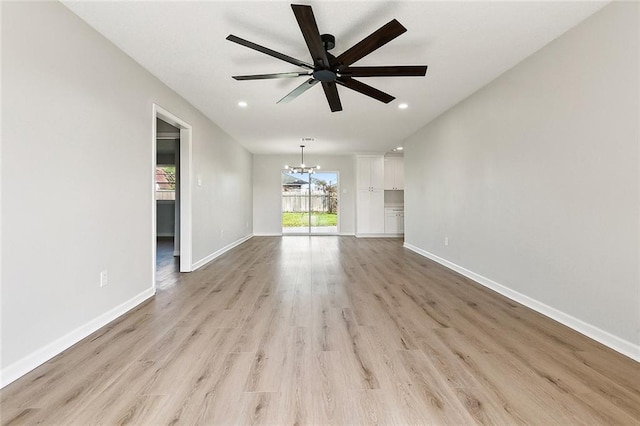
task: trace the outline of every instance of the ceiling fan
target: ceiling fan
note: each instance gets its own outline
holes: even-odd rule
[[[391,102],[395,97],[359,81],[353,77],[391,77],[426,76],[427,65],[409,66],[350,66],[354,63],[407,31],[396,19],[392,20],[338,56],[335,56],[328,52],[335,46],[335,37],[330,34],[320,35],[311,6],[291,4],[292,8],[314,63],[305,62],[230,34],[226,39],[305,69],[301,72],[232,76],[236,80],[251,80],[308,77],[307,80],[276,103],[290,102],[315,85],[321,83],[332,112],[341,111],[342,107],[336,84],[340,85],[386,103]]]

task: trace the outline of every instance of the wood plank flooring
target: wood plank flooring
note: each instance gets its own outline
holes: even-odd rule
[[[406,249],[398,239],[357,239],[350,237],[255,237],[196,272],[179,275],[170,256],[158,272],[158,296],[1,390],[1,424],[300,424],[640,424],[640,364]]]

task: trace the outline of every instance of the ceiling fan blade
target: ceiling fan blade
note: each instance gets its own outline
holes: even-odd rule
[[[339,73],[342,75],[352,77],[374,77],[378,76],[383,77],[423,76],[426,76],[427,66],[373,66],[349,67],[344,69]]]
[[[340,69],[341,70],[345,68],[394,39],[408,30],[396,20],[394,19],[383,26],[337,57],[337,61],[341,64]]]
[[[253,75],[231,76],[236,80],[253,80],[270,79],[289,78],[293,78],[301,76],[308,76],[311,74],[308,72],[291,72],[287,73],[283,73],[265,74]]]
[[[352,78],[345,77],[341,77],[336,80],[336,83],[373,98],[380,101],[384,103],[389,103],[396,98],[388,94]]]
[[[329,68],[329,62],[326,51],[323,44],[311,6],[303,5],[298,5],[292,4],[291,6],[300,28],[310,53],[314,61],[314,65],[325,68]]]
[[[226,39],[233,42],[252,49],[276,58],[295,65],[305,68],[313,70],[314,66],[305,62],[301,61],[297,59],[257,44],[243,39],[233,35],[228,35]]]
[[[306,81],[297,87],[292,91],[276,103],[287,103],[291,101],[299,96],[308,90],[315,85],[319,81],[311,78]]]
[[[340,99],[336,85],[334,82],[321,82],[329,105],[332,112],[342,111],[342,107]]]

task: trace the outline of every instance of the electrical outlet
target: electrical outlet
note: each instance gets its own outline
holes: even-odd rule
[[[104,270],[100,272],[100,287],[103,287],[107,285],[108,283],[108,271],[106,270]]]
[[[450,238],[446,237],[444,239],[444,245],[447,246],[449,245],[449,239]]]
[[[221,237],[222,240],[224,237],[224,230],[221,229],[220,233]]]

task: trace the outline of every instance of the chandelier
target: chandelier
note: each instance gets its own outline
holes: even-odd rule
[[[320,169],[320,165],[312,166],[306,166],[304,162],[304,151],[305,145],[300,145],[301,151],[301,162],[300,166],[293,166],[285,165],[285,169],[294,173],[307,173],[312,174],[316,172]]]

